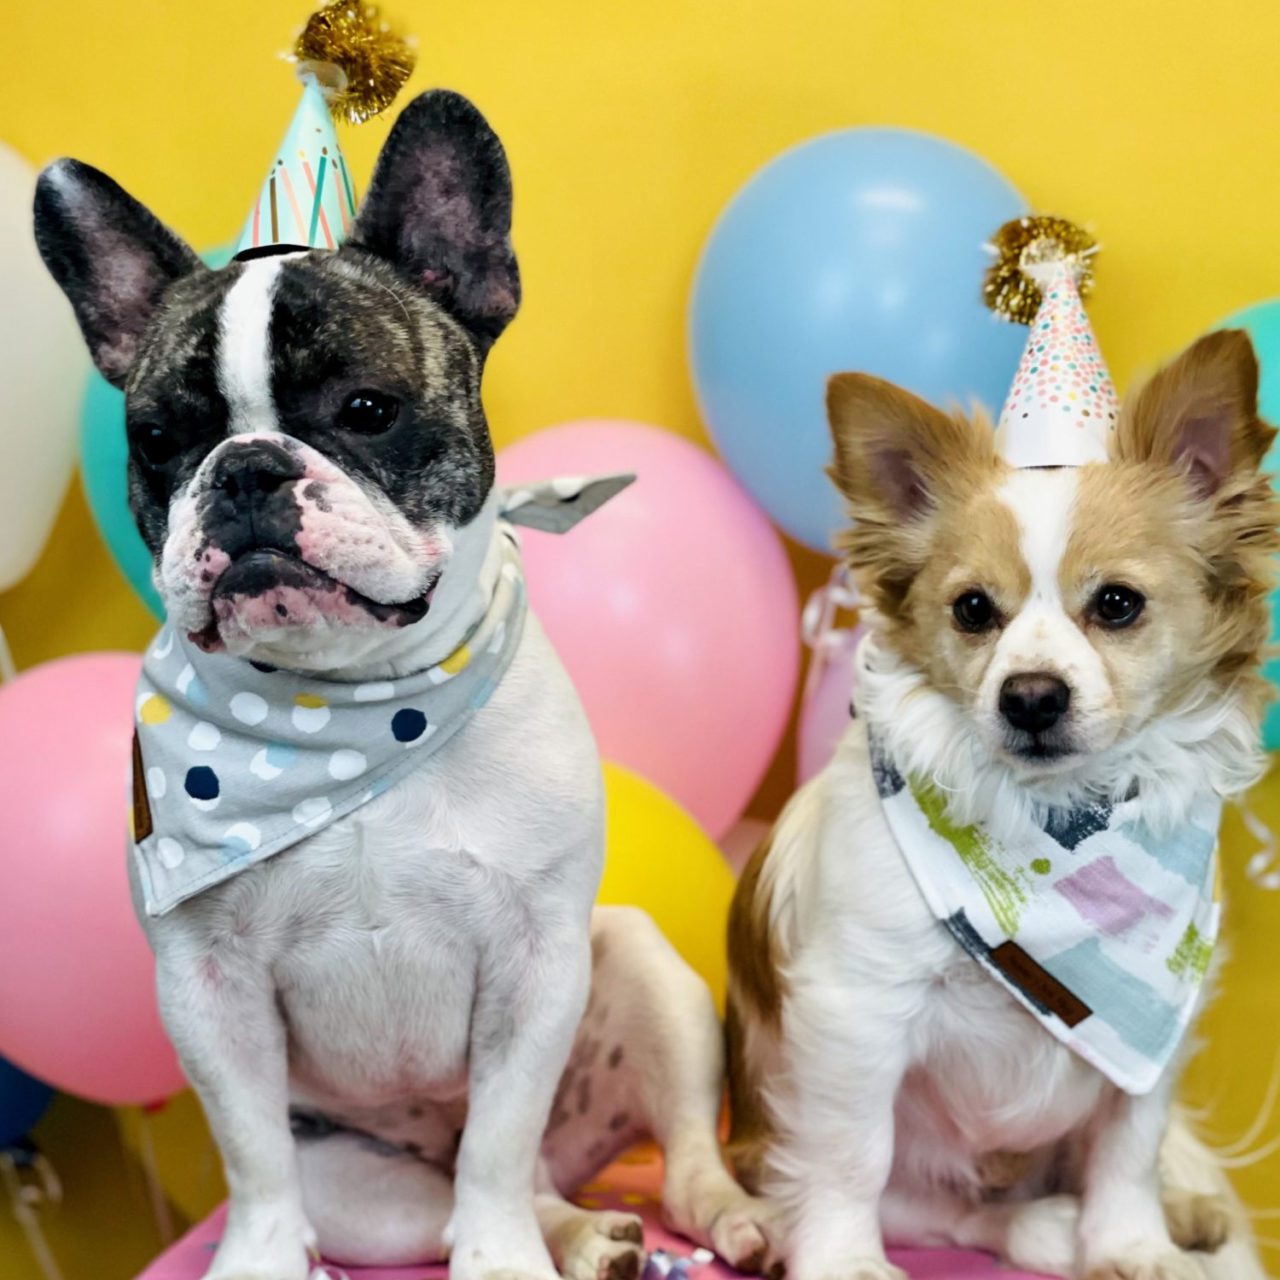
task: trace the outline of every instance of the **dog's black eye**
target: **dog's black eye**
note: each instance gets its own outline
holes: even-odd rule
[[[973,633],[979,633],[986,630],[994,624],[996,617],[996,610],[993,602],[984,592],[974,590],[966,592],[955,600],[952,607],[953,615],[959,626],[966,631]]]
[[[163,468],[176,457],[181,445],[178,433],[154,422],[130,424],[129,433],[130,442],[144,466],[157,470]]]
[[[393,397],[377,391],[365,389],[354,392],[348,396],[338,415],[338,426],[343,430],[364,435],[376,435],[387,431],[396,421],[399,410],[399,402]]]
[[[1111,629],[1122,629],[1136,621],[1145,606],[1145,599],[1139,592],[1120,584],[1104,584],[1094,597],[1092,611],[1099,622]]]

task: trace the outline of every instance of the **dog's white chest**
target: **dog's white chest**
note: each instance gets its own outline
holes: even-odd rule
[[[928,1116],[944,1131],[953,1133],[965,1151],[976,1156],[995,1151],[1029,1152],[1053,1142],[1080,1125],[1093,1113],[1107,1084],[1105,1078],[1047,1032],[947,937],[943,940],[956,953],[930,989],[926,1010],[916,1031],[916,1051],[921,1070],[904,1084],[904,1106]]]
[[[469,851],[480,835],[470,813],[455,811],[446,781],[423,771],[301,849],[295,865],[283,858],[267,873],[279,883],[271,890],[273,924],[283,903],[294,903],[293,919],[272,967],[280,1006],[290,1037],[290,1069],[295,1085],[314,1100],[378,1102],[424,1093],[448,1093],[461,1084],[480,950],[492,941],[502,913],[484,900],[487,871]]]

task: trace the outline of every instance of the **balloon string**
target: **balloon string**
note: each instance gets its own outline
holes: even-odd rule
[[[16,677],[16,669],[10,648],[2,626],[0,624],[0,683],[8,683]]]
[[[1241,800],[1238,806],[1243,822],[1248,832],[1262,847],[1251,856],[1246,866],[1246,874],[1255,885],[1266,890],[1280,890],[1280,847],[1272,830],[1249,806],[1246,800]]]
[[[46,1238],[40,1220],[40,1212],[45,1206],[54,1207],[61,1203],[62,1191],[60,1180],[47,1158],[37,1151],[33,1153],[19,1148],[0,1150],[0,1180],[8,1194],[11,1209],[25,1236],[31,1253],[35,1260],[44,1280],[63,1280],[63,1275]],[[37,1177],[35,1182],[23,1177],[21,1169],[28,1169]]]
[[[860,593],[846,565],[837,562],[833,567],[826,584],[812,592],[806,601],[801,617],[802,639],[812,653],[803,696],[806,703],[813,698],[829,663],[831,654],[840,648],[842,630],[834,625],[839,609],[854,610],[861,606]]]
[[[153,1128],[148,1110],[143,1108],[139,1110],[138,1153],[159,1238],[162,1245],[167,1246],[176,1238],[171,1209],[160,1177]]]

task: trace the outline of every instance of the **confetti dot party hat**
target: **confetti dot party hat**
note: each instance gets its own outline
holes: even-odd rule
[[[355,192],[337,139],[334,117],[358,124],[385,110],[412,72],[415,59],[411,43],[393,32],[372,5],[340,2],[314,12],[295,44],[292,57],[303,85],[302,98],[235,247],[238,260],[315,248],[335,249],[344,240],[355,215]]]
[[[1029,325],[1028,342],[996,428],[998,452],[1015,468],[1078,466],[1106,460],[1119,400],[1082,303],[1093,284],[1092,260],[1098,246],[1089,234],[1059,217],[1024,217],[1001,226],[990,247],[996,256],[984,283],[985,302],[1001,317]]]

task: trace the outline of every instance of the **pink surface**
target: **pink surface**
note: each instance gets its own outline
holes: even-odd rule
[[[646,1242],[649,1249],[661,1248],[680,1255],[688,1255],[694,1246],[664,1231],[658,1221],[657,1189],[660,1183],[661,1160],[649,1149],[629,1155],[609,1168],[598,1182],[590,1183],[578,1200],[587,1207],[627,1209],[644,1218]],[[890,1257],[916,1280],[1040,1280],[1030,1274],[1003,1269],[987,1255],[949,1250],[894,1250]],[[224,1211],[221,1207],[152,1263],[138,1280],[198,1280],[206,1271],[221,1231]],[[398,1269],[346,1269],[354,1280],[437,1280],[448,1275],[445,1264]],[[738,1274],[719,1262],[692,1271],[702,1280],[728,1280]]]

